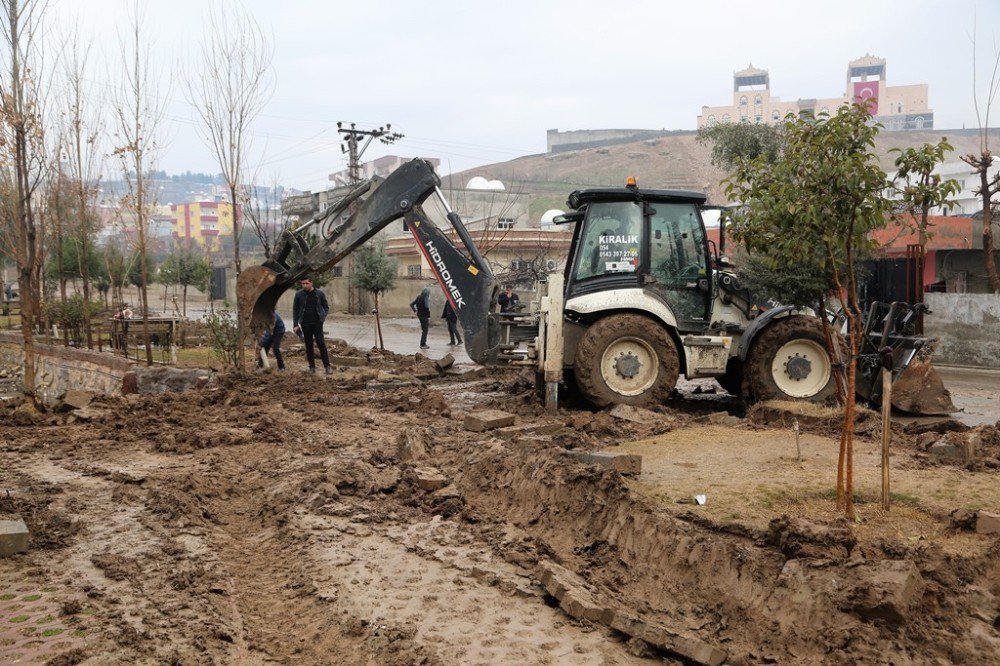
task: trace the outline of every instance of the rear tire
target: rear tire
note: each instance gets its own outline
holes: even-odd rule
[[[662,325],[644,316],[633,314],[618,314],[601,319],[585,331],[576,349],[574,371],[577,387],[588,401],[599,408],[614,404],[646,405],[664,402],[676,384],[679,370],[679,357],[673,340]]]
[[[746,359],[744,368],[743,391],[749,401],[757,402],[772,399],[830,404],[835,400],[836,390],[835,369],[827,351],[821,322],[818,318],[804,315],[793,315],[771,323],[754,342]],[[846,358],[846,348],[842,336],[834,332],[835,342],[841,346],[842,358]]]

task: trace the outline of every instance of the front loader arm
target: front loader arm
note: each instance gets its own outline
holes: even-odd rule
[[[440,180],[426,160],[414,159],[398,168],[382,181],[370,180],[356,187],[334,207],[317,216],[301,227],[284,233],[272,258],[260,266],[251,267],[240,274],[237,289],[245,330],[258,331],[270,324],[279,297],[302,278],[328,270],[396,219],[404,219],[456,312],[466,333],[466,347],[471,358],[478,363],[488,363],[496,360],[499,334],[492,308],[498,293],[496,280],[472,240],[458,215],[450,211],[439,189]],[[436,195],[447,214],[446,222],[455,228],[468,254],[467,259],[431,220],[421,205],[432,195]],[[305,235],[327,229],[318,242],[309,250]],[[294,250],[299,259],[293,266],[286,263]],[[355,210],[341,223],[336,220],[353,206]]]

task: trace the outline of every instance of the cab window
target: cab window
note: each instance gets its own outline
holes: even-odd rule
[[[588,205],[584,231],[581,237],[575,272],[575,280],[582,280],[593,277],[619,273],[635,273],[639,268],[642,230],[642,215],[640,206],[634,202],[601,202]]]

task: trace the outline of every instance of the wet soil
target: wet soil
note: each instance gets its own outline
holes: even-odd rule
[[[33,532],[29,553],[0,561],[0,590],[46,589],[70,634],[19,633],[21,624],[46,619],[34,606],[1,610],[0,661],[119,663],[459,664],[474,663],[630,664],[679,659],[595,622],[575,619],[560,610],[539,583],[538,565],[552,560],[577,573],[594,592],[643,619],[723,649],[731,664],[996,663],[1000,648],[1000,548],[995,537],[971,535],[965,551],[903,537],[888,528],[866,532],[823,515],[782,519],[796,508],[779,506],[759,520],[727,521],[654,496],[614,472],[577,462],[567,449],[608,449],[622,442],[674,437],[662,447],[683,450],[707,439],[698,400],[679,400],[631,420],[569,406],[555,414],[542,413],[529,380],[501,370],[472,379],[429,376],[407,357],[385,357],[328,377],[294,373],[223,377],[214,385],[182,394],[98,399],[83,420],[69,412],[15,426],[10,407],[0,415],[0,513],[20,512]],[[519,426],[546,424],[545,434],[473,433],[461,421],[470,409],[488,407],[514,412]],[[711,438],[753,446],[744,428],[712,427]],[[705,456],[704,465],[727,460],[721,451]],[[738,466],[739,454],[728,454],[728,468]]]

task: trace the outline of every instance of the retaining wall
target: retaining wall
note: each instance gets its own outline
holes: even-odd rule
[[[1000,294],[926,293],[925,300],[932,313],[925,317],[924,330],[926,336],[937,338],[939,342],[933,359],[940,364],[995,368],[1000,368]]]

